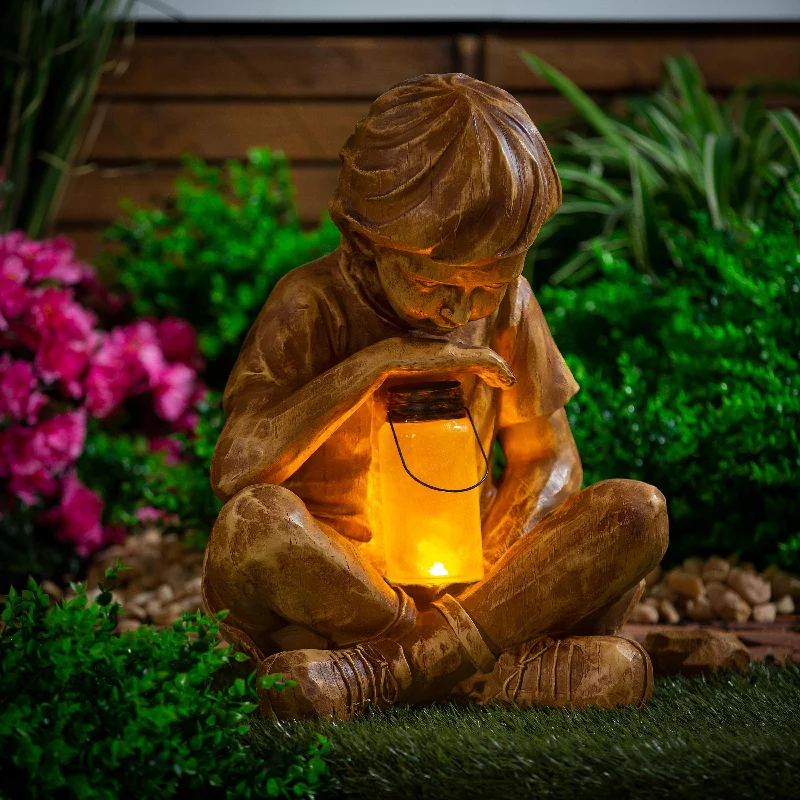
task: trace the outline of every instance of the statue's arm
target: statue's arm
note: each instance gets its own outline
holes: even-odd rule
[[[356,353],[310,381],[277,403],[267,399],[255,388],[232,400],[225,425],[214,452],[211,469],[212,488],[220,499],[226,500],[245,487],[262,483],[281,484],[380,386],[385,376],[387,366],[378,346],[372,346]]]
[[[483,522],[484,555],[487,562],[492,563],[519,538],[529,532],[543,518],[580,490],[583,476],[579,454],[564,409],[560,409],[552,414],[501,429],[498,434],[507,462],[498,491]]]
[[[228,417],[212,458],[211,481],[215,494],[225,501],[247,486],[264,483],[281,484],[390,376],[425,376],[426,380],[440,380],[456,374],[475,373],[492,386],[506,388],[515,381],[507,364],[489,348],[465,348],[440,340],[420,340],[399,337],[383,340],[352,355],[311,380],[278,402],[266,399],[267,395],[257,384],[231,398],[228,407]]]

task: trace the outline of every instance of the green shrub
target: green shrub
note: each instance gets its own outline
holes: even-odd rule
[[[169,437],[181,451],[180,460],[172,464],[164,452],[152,452],[147,437],[105,432],[99,427],[91,425],[85,449],[78,462],[78,473],[84,483],[103,497],[108,523],[129,529],[137,527],[143,520],[140,515],[144,512],[159,512],[158,522],[165,530],[173,528],[184,534],[197,546],[203,547],[222,504],[210,489],[209,476],[211,457],[224,421],[219,394],[212,393],[198,404],[199,419],[191,435],[175,434]]]
[[[676,262],[664,234],[664,226],[677,224],[693,229],[692,212],[704,209],[716,230],[730,229],[738,219],[760,219],[764,213],[764,188],[782,180],[800,168],[800,121],[790,109],[765,110],[761,96],[768,87],[742,86],[720,104],[707,90],[701,73],[690,55],[665,59],[665,79],[660,90],[648,96],[625,100],[623,115],[608,114],[558,70],[524,51],[521,56],[529,67],[569,99],[596,136],[585,136],[571,129],[565,132],[566,143],[553,143],[551,149],[564,189],[564,203],[540,233],[527,261],[538,285],[549,278],[554,284],[569,278],[575,281],[593,274],[597,263],[593,255],[596,247],[633,262],[643,271],[659,275]]]
[[[21,595],[12,589],[1,606],[4,628],[0,633],[0,764],[2,776],[0,795],[9,797],[158,798],[173,796],[268,797],[312,797],[326,775],[327,740],[323,736],[293,752],[254,756],[243,740],[249,715],[257,709],[254,672],[247,678],[237,678],[228,688],[212,688],[212,678],[234,658],[231,647],[217,648],[217,624],[199,614],[176,621],[173,627],[156,632],[150,626],[115,636],[119,605],[112,601],[111,589],[104,585],[94,603],[88,604],[84,585],[77,586],[78,596],[53,607],[33,580]],[[266,676],[263,687],[282,691],[280,676]],[[117,575],[109,568],[105,576],[113,582]]]
[[[208,166],[198,159],[186,160],[189,177],[177,180],[174,207],[167,210],[130,208],[129,217],[112,225],[104,237],[118,243],[118,252],[109,257],[124,288],[132,295],[134,310],[140,315],[157,317],[176,316],[189,320],[198,332],[200,349],[208,364],[206,379],[213,388],[222,389],[247,331],[275,283],[289,270],[322,256],[338,247],[340,234],[327,216],[318,229],[306,234],[301,228],[295,204],[286,156],[263,149],[250,150],[246,164],[230,160],[224,167]]]
[[[787,567],[800,568],[800,454],[797,429],[800,422],[800,374],[798,368],[800,333],[800,210],[797,192],[785,191],[775,198],[764,222],[717,231],[706,213],[696,214],[697,238],[672,228],[670,239],[677,265],[657,282],[627,262],[597,247],[598,279],[578,289],[545,286],[538,293],[551,329],[582,388],[567,409],[584,462],[587,484],[609,477],[639,478],[658,486],[668,499],[671,522],[670,559],[699,554],[735,552],[758,561],[779,560]]]

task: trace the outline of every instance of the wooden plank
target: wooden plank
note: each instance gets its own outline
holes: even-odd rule
[[[127,70],[121,76],[109,75],[101,82],[100,94],[108,96],[235,97],[257,97],[262,98],[334,96],[374,98],[397,83],[423,73],[455,71],[455,51],[452,37],[274,37],[157,38],[136,40],[129,54],[122,53],[120,57],[129,59]]]
[[[276,101],[259,103],[235,101],[150,103],[123,101],[110,104],[91,155],[91,159],[135,160],[176,160],[188,153],[212,160],[243,156],[250,147],[264,145],[283,151],[292,159],[337,161],[341,147],[354,130],[357,122],[367,114],[370,104],[365,101],[326,102]]]
[[[212,161],[243,156],[250,147],[264,145],[284,152],[293,160],[338,162],[339,151],[354,130],[356,124],[369,110],[369,102],[326,102],[278,101],[255,103],[245,101],[183,102],[174,101],[155,103],[121,101],[110,104],[90,158],[95,160],[138,161],[175,161],[189,152]],[[535,121],[539,124],[562,114],[569,107],[565,100],[555,93],[536,94]]]
[[[485,44],[486,81],[511,91],[545,88],[548,84],[534,75],[518,55],[521,49],[538,56],[562,71],[584,89],[611,90],[640,90],[656,86],[660,80],[663,58],[688,51],[695,57],[710,87],[725,89],[755,78],[800,80],[800,30],[793,28],[785,35],[726,34],[721,36],[624,34],[570,36],[570,38],[488,35]]]
[[[100,236],[105,228],[101,226],[71,226],[58,223],[55,227],[53,234],[65,236],[75,243],[77,258],[90,263],[94,263],[101,251],[110,249],[113,245],[101,243]]]
[[[183,172],[179,166],[142,166],[141,168],[115,169],[101,169],[72,179],[68,187],[59,215],[59,223],[65,225],[92,225],[107,224],[121,216],[120,201],[124,198],[131,199],[137,206],[165,206],[173,195],[174,180]],[[317,224],[338,181],[339,166],[294,165],[291,170],[300,217],[304,224]]]

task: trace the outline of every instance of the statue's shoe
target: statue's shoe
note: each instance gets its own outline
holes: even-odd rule
[[[410,685],[412,679],[410,669],[401,646],[392,640],[383,639],[378,641],[339,650],[298,650],[279,653],[267,658],[259,665],[258,676],[280,673],[283,679],[295,681],[297,685],[282,692],[259,690],[262,713],[266,716],[275,716],[281,719],[315,719],[319,717],[349,720],[371,707],[385,707],[395,702],[400,691]]]
[[[484,703],[492,701],[525,706],[554,706],[578,708],[591,706],[606,707],[634,705],[642,708],[650,698],[653,686],[653,673],[649,656],[641,645],[633,640],[616,636],[587,636],[558,639],[544,637],[503,652],[490,675],[478,675],[459,685],[453,693]]]

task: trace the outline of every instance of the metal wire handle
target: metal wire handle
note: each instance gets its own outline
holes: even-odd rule
[[[478,433],[469,409],[465,407],[466,413],[469,419],[483,458],[485,463],[485,471],[483,477],[471,486],[460,489],[448,489],[434,486],[423,481],[413,475],[407,466],[392,422],[391,415],[388,416],[388,420],[402,465],[407,473],[413,480],[429,489],[442,492],[455,493],[459,493],[469,491],[478,487],[485,481],[489,473],[489,462]]]

